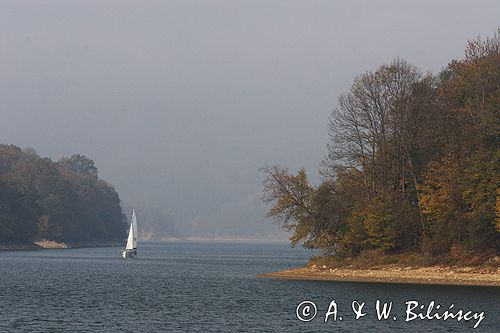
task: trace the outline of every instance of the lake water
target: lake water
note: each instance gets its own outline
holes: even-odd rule
[[[392,331],[421,332],[470,332],[476,321],[415,320],[405,323],[405,301],[414,300],[427,305],[432,299],[446,309],[453,303],[455,308],[478,312],[485,311],[485,318],[474,332],[500,332],[500,288],[427,286],[334,282],[277,280],[257,278],[255,274],[303,266],[312,253],[301,249],[292,249],[285,243],[215,242],[165,242],[140,244],[138,260],[121,260],[119,248],[95,248],[17,252],[0,252],[0,332],[232,332],[388,332]],[[308,323],[297,319],[296,306],[304,300],[313,301],[317,306],[317,316]],[[374,310],[376,299],[386,302],[393,301],[393,308],[389,319],[379,321]],[[336,301],[338,312],[337,321],[322,322],[331,300]],[[355,300],[366,303],[364,310],[368,315],[356,320],[350,304]]]

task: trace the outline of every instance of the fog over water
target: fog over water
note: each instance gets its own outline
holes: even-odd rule
[[[303,166],[315,177],[327,143],[327,120],[338,94],[348,89],[355,75],[401,57],[425,70],[437,72],[452,59],[462,57],[467,39],[492,35],[499,26],[500,1],[193,1],[90,1],[0,1],[0,142],[32,147],[41,155],[57,159],[77,152],[94,158],[101,177],[113,184],[127,205],[153,208],[172,216],[180,234],[195,236],[235,236],[280,237],[281,233],[265,216],[266,206],[260,202],[262,175],[257,170],[267,163],[286,165],[293,169]]]

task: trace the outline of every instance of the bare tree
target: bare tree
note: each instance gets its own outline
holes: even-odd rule
[[[427,87],[431,83],[430,75],[425,75],[414,66],[401,59],[397,59],[388,65],[384,65],[374,72],[367,72],[356,77],[349,92],[340,95],[337,108],[332,112],[329,125],[329,133],[330,141],[327,147],[327,155],[323,161],[322,172],[325,177],[335,177],[338,168],[347,169],[361,174],[366,191],[367,201],[377,197],[385,204],[393,200],[409,200],[418,201],[417,180],[415,166],[416,153],[419,142],[419,130],[422,125],[422,108],[418,105],[424,99],[421,95],[422,85]]]

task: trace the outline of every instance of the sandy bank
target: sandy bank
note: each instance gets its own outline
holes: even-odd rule
[[[403,283],[416,284],[443,285],[484,286],[493,286],[500,287],[500,268],[464,267],[437,267],[439,266],[421,268],[385,266],[377,267],[370,269],[336,268],[324,268],[312,266],[312,267],[294,269],[271,273],[261,274],[258,277],[300,280],[346,281],[351,282]]]
[[[59,243],[54,241],[44,240],[39,240],[41,241],[34,242],[34,243],[42,248],[47,249],[59,249],[68,248],[68,246],[64,243],[63,242]]]

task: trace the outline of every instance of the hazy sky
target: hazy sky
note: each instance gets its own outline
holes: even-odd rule
[[[186,1],[67,1],[0,1],[0,142],[33,147],[42,155],[57,159],[61,156],[82,153],[94,159],[102,178],[115,185],[122,199],[132,205],[158,207],[195,234],[237,234],[268,233],[274,229],[264,216],[265,206],[259,202],[262,176],[257,170],[266,163],[306,167],[314,175],[322,158],[327,140],[327,119],[339,93],[348,89],[354,76],[400,56],[425,70],[438,71],[451,59],[462,57],[467,40],[478,35],[491,36],[499,26],[500,1],[271,1]]]

